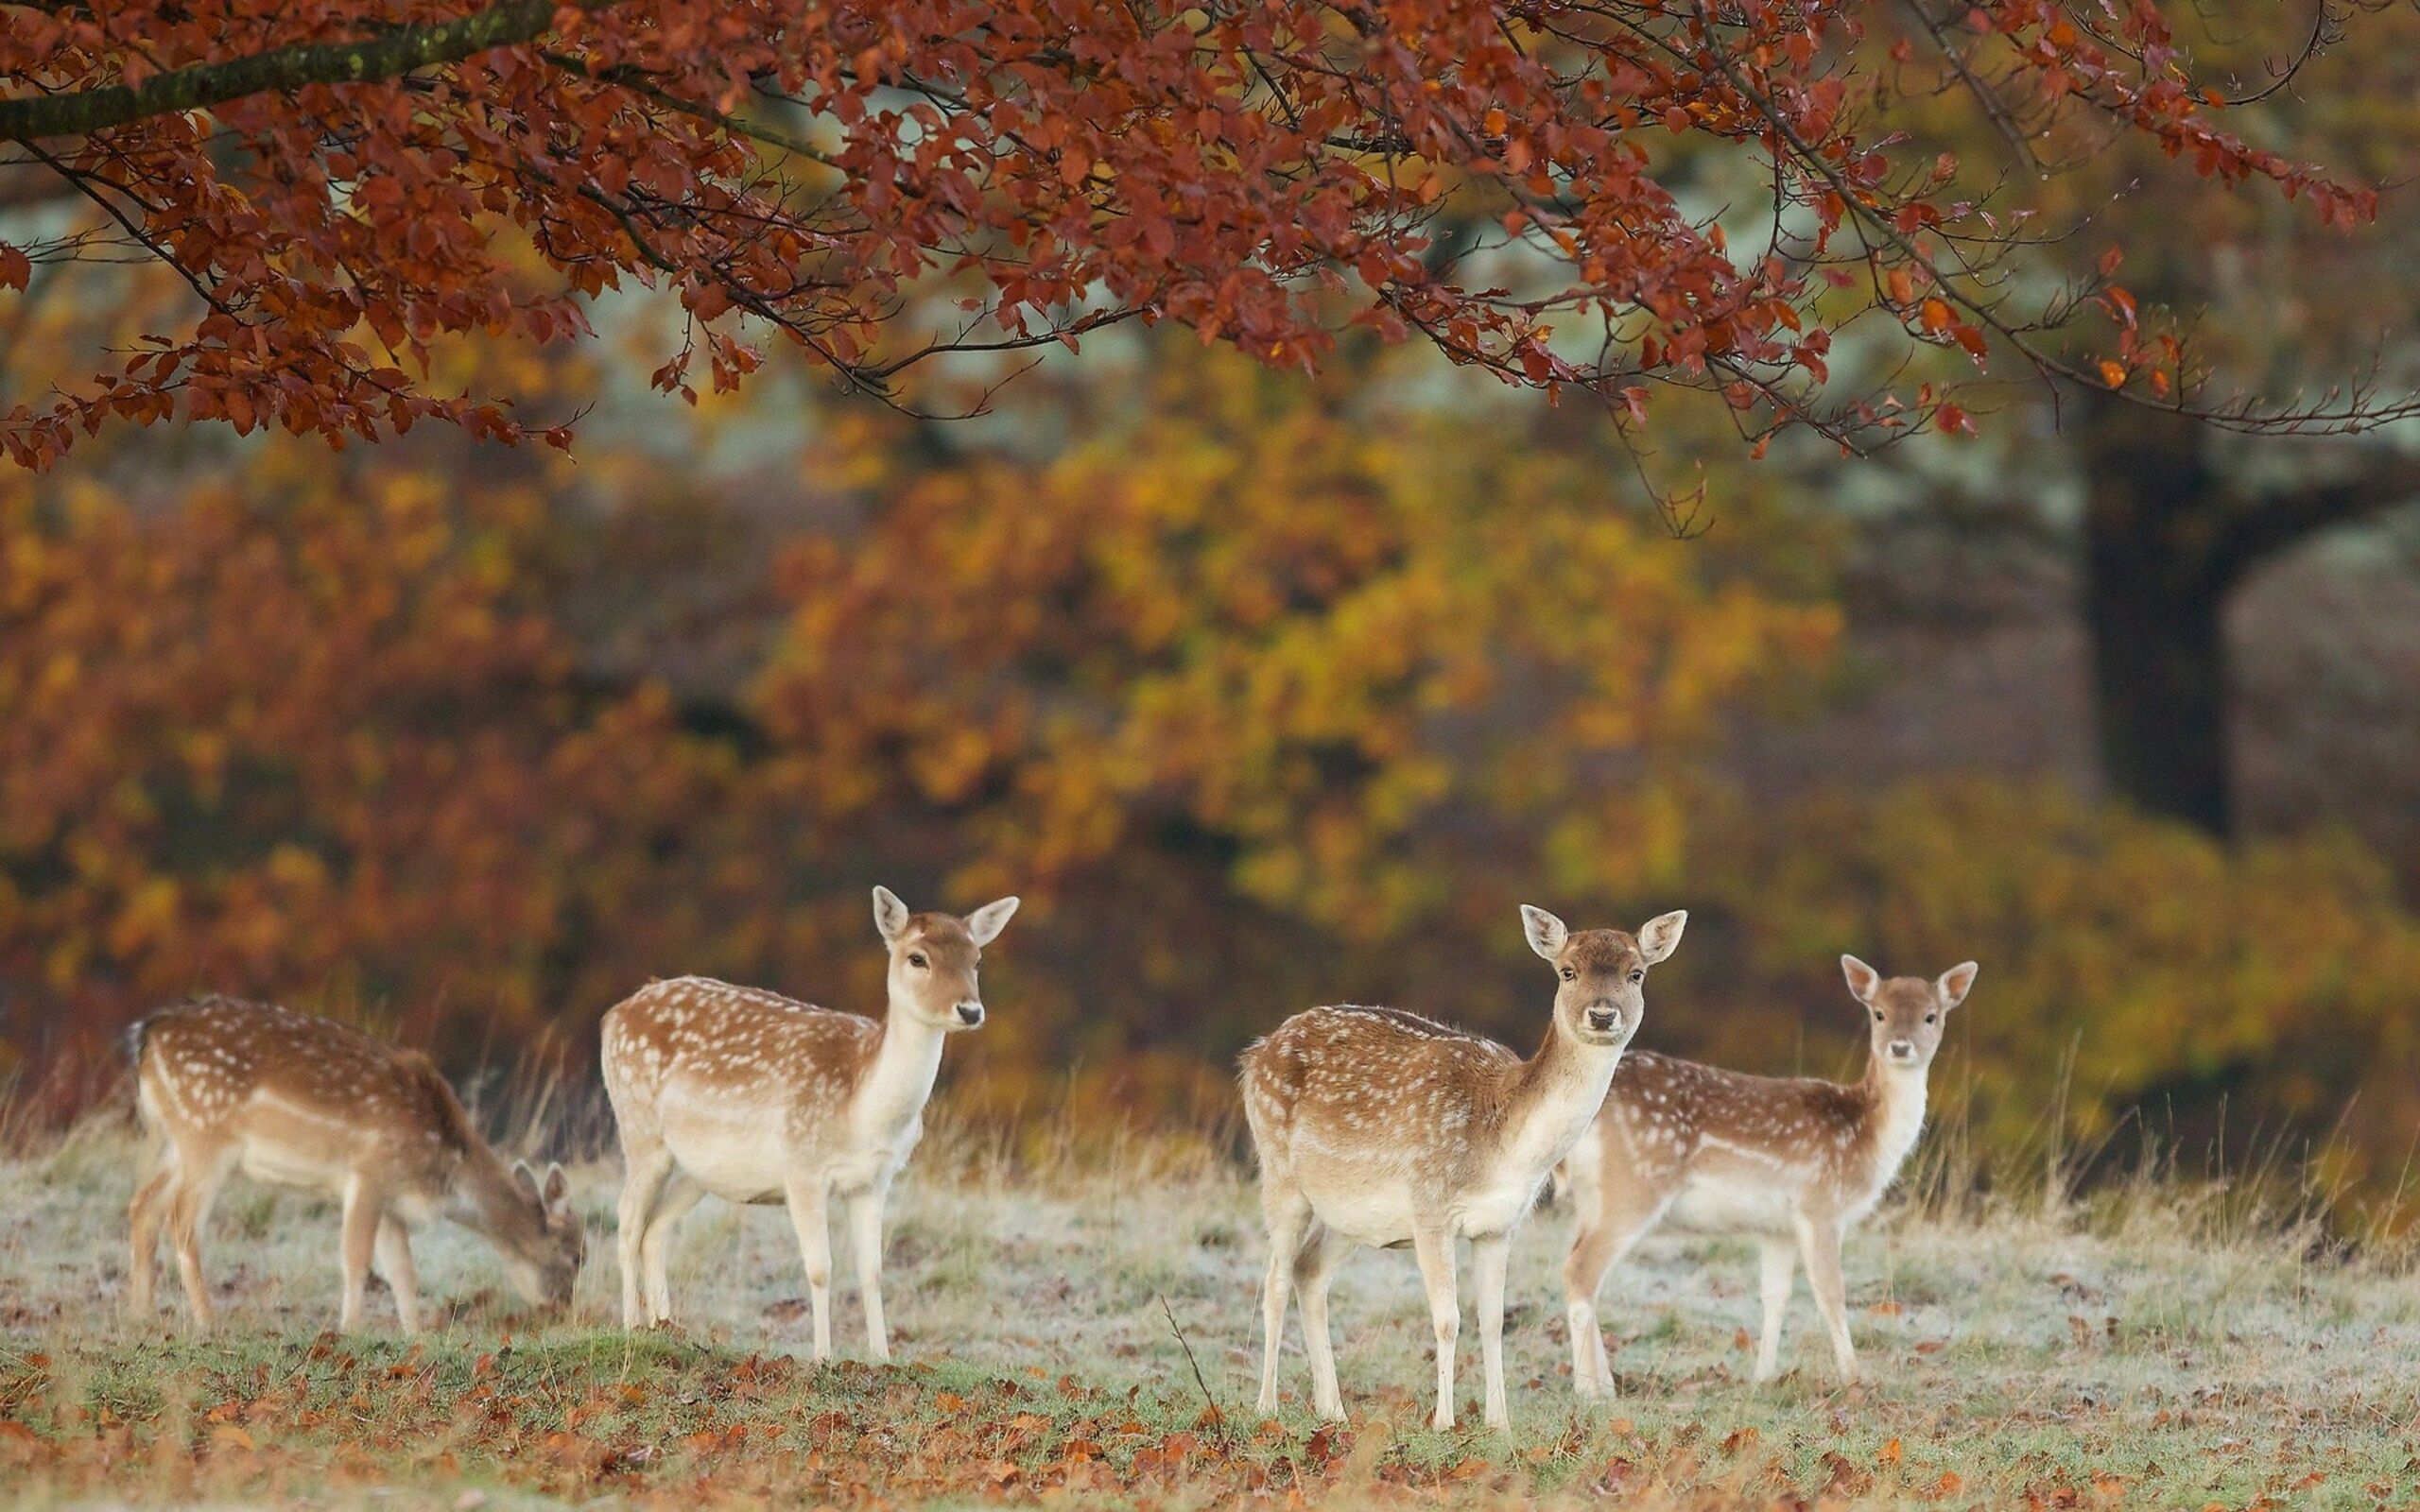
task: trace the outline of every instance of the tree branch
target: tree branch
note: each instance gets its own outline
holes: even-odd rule
[[[2420,458],[2397,454],[2380,454],[2350,476],[2308,483],[2261,495],[2256,504],[2230,525],[2211,553],[2211,575],[2219,587],[2231,585],[2258,564],[2306,538],[2330,526],[2355,522],[2420,497]]]
[[[547,31],[557,9],[556,0],[505,0],[486,9],[452,21],[401,28],[360,42],[295,44],[221,62],[196,64],[164,72],[137,85],[117,85],[58,94],[0,100],[0,141],[26,143],[87,134],[165,113],[207,108],[257,94],[313,86],[380,81],[498,47],[528,43]],[[594,9],[611,0],[581,0],[584,9]]]

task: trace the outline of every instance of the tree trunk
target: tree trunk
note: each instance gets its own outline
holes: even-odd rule
[[[2087,484],[2085,606],[2094,656],[2095,699],[2100,764],[2112,792],[2146,811],[2181,820],[2217,835],[2228,833],[2231,807],[2224,600],[2234,578],[2227,522],[2234,513],[2203,453],[2204,438],[2196,421],[2103,399],[2088,399],[2077,439]]]

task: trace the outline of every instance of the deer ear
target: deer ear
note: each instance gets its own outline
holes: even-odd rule
[[[550,1211],[561,1211],[567,1207],[568,1192],[567,1175],[559,1161],[550,1164],[540,1194],[542,1203]]]
[[[1686,911],[1673,911],[1651,919],[1641,928],[1636,936],[1643,959],[1649,965],[1656,964],[1670,956],[1680,941],[1687,919]]]
[[[1841,958],[1841,969],[1850,990],[1858,1001],[1870,1005],[1874,994],[1881,980],[1876,970],[1856,956],[1844,954]]]
[[[905,929],[910,917],[910,912],[899,897],[884,886],[876,885],[873,890],[873,918],[879,934],[887,943],[895,940]]]
[[[526,1160],[516,1160],[511,1169],[511,1175],[515,1183],[531,1200],[540,1200],[540,1184],[534,1173]]]
[[[1009,896],[988,904],[967,916],[964,922],[977,947],[987,946],[996,938],[1018,909],[1021,900],[1015,896]]]
[[[1958,1006],[1969,992],[1980,970],[1976,962],[1967,961],[1950,969],[1937,980],[1935,987],[1945,1011]]]
[[[1568,936],[1567,927],[1558,917],[1529,904],[1521,904],[1520,909],[1527,939],[1533,951],[1543,958],[1552,961],[1557,958]]]

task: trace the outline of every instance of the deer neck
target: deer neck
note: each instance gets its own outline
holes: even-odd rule
[[[540,1237],[541,1224],[528,1194],[503,1160],[483,1142],[475,1142],[460,1152],[448,1190],[444,1214],[451,1220],[492,1240],[499,1248],[517,1253],[527,1250]]]
[[[1892,1066],[1882,1056],[1871,1052],[1863,1085],[1868,1107],[1868,1138],[1875,1163],[1874,1177],[1878,1185],[1887,1185],[1918,1141],[1927,1115],[1928,1066],[1908,1067]]]
[[[1511,1073],[1503,1126],[1506,1158],[1525,1166],[1534,1164],[1541,1177],[1566,1155],[1585,1132],[1600,1109],[1622,1053],[1622,1046],[1588,1045],[1567,1034],[1559,1021],[1550,1025],[1540,1051]]]
[[[935,1085],[946,1032],[911,1015],[895,998],[890,1004],[876,1046],[865,1063],[856,1093],[853,1121],[859,1131],[881,1143],[890,1143],[916,1125]]]

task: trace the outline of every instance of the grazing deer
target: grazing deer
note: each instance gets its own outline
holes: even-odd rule
[[[131,1200],[130,1304],[138,1316],[151,1312],[159,1230],[166,1226],[196,1329],[208,1330],[213,1313],[199,1266],[199,1236],[216,1195],[230,1174],[324,1193],[340,1199],[341,1328],[360,1326],[367,1279],[373,1263],[393,1291],[403,1332],[420,1332],[418,1283],[406,1227],[441,1214],[480,1233],[498,1250],[517,1289],[533,1304],[567,1306],[586,1246],[560,1164],[540,1180],[525,1163],[508,1166],[476,1132],[454,1093],[425,1056],[403,1050],[324,1018],[214,996],[162,1010],[135,1026],[129,1038],[136,1071],[138,1116],[163,1143],[158,1168]]]
[[[1003,898],[965,917],[912,912],[890,890],[873,889],[873,919],[889,953],[887,1019],[881,1022],[804,1005],[766,991],[695,977],[652,983],[606,1013],[602,1034],[602,1071],[619,1130],[628,1173],[618,1212],[625,1325],[670,1320],[665,1246],[671,1228],[709,1192],[736,1203],[786,1203],[803,1254],[812,1304],[815,1359],[831,1355],[829,1197],[846,1198],[872,1355],[890,1359],[879,1279],[884,1211],[890,1182],[918,1143],[946,1036],[984,1022],[977,972],[981,949],[998,936],[1019,905],[1017,897]]]
[[[1761,1247],[1762,1332],[1754,1372],[1760,1383],[1774,1375],[1782,1323],[1799,1259],[1830,1334],[1841,1379],[1854,1380],[1857,1368],[1845,1311],[1841,1249],[1844,1232],[1874,1208],[1918,1141],[1926,1112],[1927,1071],[1941,1040],[1945,1018],[1970,991],[1979,968],[1964,962],[1931,982],[1910,976],[1885,980],[1856,956],[1841,957],[1851,992],[1870,1016],[1870,1055],[1864,1078],[1848,1086],[1819,1079],[1756,1077],[1640,1051],[1623,1059],[1591,1136],[1575,1148],[1565,1165],[1581,1223],[1564,1271],[1577,1388],[1583,1399],[1615,1389],[1593,1301],[1608,1270],[1660,1223],[1696,1233],[1754,1235]]]
[[[1242,1097],[1261,1168],[1263,1208],[1272,1247],[1263,1293],[1264,1357],[1258,1410],[1275,1410],[1278,1358],[1289,1282],[1298,1287],[1319,1415],[1343,1417],[1328,1328],[1327,1295],[1333,1268],[1351,1246],[1412,1247],[1427,1294],[1437,1345],[1436,1428],[1451,1428],[1459,1312],[1454,1241],[1472,1239],[1489,1426],[1508,1423],[1500,1350],[1508,1244],[1553,1168],[1584,1134],[1642,1014],[1645,971],[1676,948],[1687,916],[1671,912],[1648,922],[1635,936],[1614,929],[1570,933],[1552,914],[1522,907],[1530,945],[1556,968],[1558,983],[1551,1022],[1538,1054],[1525,1061],[1505,1046],[1396,1009],[1326,1006],[1297,1014],[1241,1056]]]

